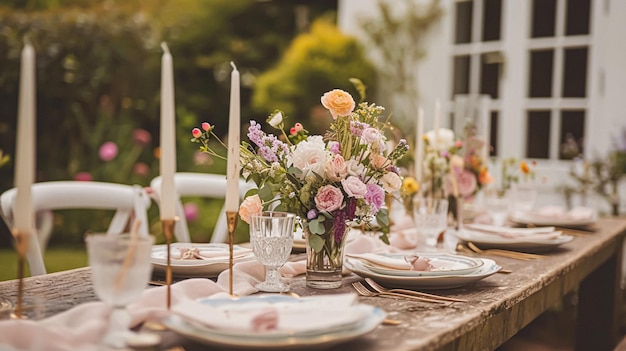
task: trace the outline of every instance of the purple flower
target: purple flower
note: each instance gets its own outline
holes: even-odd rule
[[[312,209],[307,212],[307,218],[308,220],[312,220],[316,218],[318,214],[318,212],[314,209]]]
[[[385,193],[383,189],[379,186],[373,183],[366,184],[367,192],[365,198],[366,203],[370,206],[372,210],[372,214],[376,214],[380,209],[384,203]]]
[[[99,150],[99,156],[103,161],[107,162],[112,160],[116,157],[118,152],[118,148],[116,144],[113,142],[109,141],[102,144]]]
[[[367,123],[360,122],[356,121],[351,121],[350,124],[350,133],[358,137],[362,136],[364,130],[370,127]]]
[[[329,142],[329,150],[334,154],[340,154],[341,150],[340,149],[341,146],[340,146],[339,142],[334,141],[330,141],[332,142]]]
[[[258,153],[270,162],[276,162],[288,152],[288,146],[279,140],[273,135],[268,135],[261,130],[261,126],[254,121],[250,121],[250,126],[247,134],[251,142],[253,142],[258,148]]]
[[[183,208],[185,217],[188,222],[191,222],[195,221],[198,217],[199,210],[197,205],[194,203],[186,203]]]
[[[346,231],[346,215],[345,211],[341,210],[343,211],[338,211],[336,215],[334,216],[333,227],[334,230],[333,235],[334,239],[336,243],[340,243],[341,242]]]

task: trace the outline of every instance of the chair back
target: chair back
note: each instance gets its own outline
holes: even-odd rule
[[[64,181],[34,183],[32,187],[33,219],[36,213],[44,213],[43,220],[35,229],[37,233],[30,237],[36,241],[37,250],[29,250],[28,258],[32,276],[46,273],[41,256],[50,236],[52,228],[48,215],[50,210],[75,209],[113,210],[116,211],[107,231],[110,234],[118,234],[125,231],[132,215],[140,222],[139,235],[149,235],[148,226],[147,210],[151,203],[150,198],[142,187],[121,184],[98,182]],[[13,188],[6,191],[0,195],[0,214],[9,228],[13,228],[13,217],[15,198],[17,189]],[[35,246],[31,239],[31,246]]]
[[[179,242],[190,242],[189,229],[184,213],[183,205],[180,198],[185,197],[204,197],[218,199],[224,199],[226,194],[226,176],[222,174],[213,174],[197,173],[177,172],[174,177],[175,188],[179,197],[176,208],[176,214],[179,218],[175,225],[175,236]],[[226,242],[228,235],[228,230],[224,207],[223,206],[217,216],[216,224],[210,241],[214,243]],[[157,203],[159,203],[161,186],[161,177],[159,176],[151,181],[150,186],[153,191],[153,197]],[[246,192],[253,186],[240,179],[239,193],[240,199],[244,198]]]

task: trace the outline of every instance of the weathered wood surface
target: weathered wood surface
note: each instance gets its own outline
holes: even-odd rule
[[[492,350],[510,338],[544,311],[559,301],[563,295],[580,286],[580,312],[582,317],[577,329],[587,331],[576,340],[581,350],[590,345],[603,346],[597,350],[612,348],[618,342],[617,327],[619,308],[617,308],[622,243],[626,230],[626,219],[602,219],[597,224],[598,231],[584,236],[577,236],[573,241],[550,253],[546,259],[534,261],[522,261],[505,258],[494,258],[505,269],[513,270],[512,274],[497,274],[474,284],[461,288],[436,291],[440,294],[466,299],[468,303],[456,303],[446,306],[427,304],[413,301],[374,297],[368,298],[361,297],[362,302],[378,306],[388,312],[389,318],[403,320],[400,326],[381,326],[371,333],[353,341],[336,346],[333,350]],[[27,278],[25,287],[27,301],[34,301],[44,305],[37,310],[40,316],[53,315],[80,303],[97,299],[92,291],[89,268],[83,268],[39,277]],[[302,296],[353,291],[349,283],[360,278],[351,276],[345,279],[344,287],[333,291],[323,291],[306,288],[303,276],[292,280],[292,290]],[[165,332],[164,336],[168,341],[167,345],[182,344],[188,351],[205,349],[207,347]],[[14,299],[16,290],[16,281],[0,282],[0,295]]]

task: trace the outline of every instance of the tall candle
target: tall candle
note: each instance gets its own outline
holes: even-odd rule
[[[435,134],[435,145],[439,146],[439,135],[440,121],[440,117],[441,109],[440,102],[438,99],[435,101],[435,105],[434,118],[433,127]]]
[[[161,219],[168,219],[170,220],[175,218],[176,194],[174,183],[174,176],[176,169],[175,119],[174,104],[173,61],[166,43],[162,43],[161,45],[164,52],[162,58],[161,94],[160,153],[160,171],[162,180],[160,198],[161,198],[160,211]]]
[[[423,154],[424,152],[423,129],[423,125],[424,113],[423,108],[419,107],[416,129],[416,142],[415,163],[416,169],[415,167],[416,174],[415,172],[416,180],[421,183],[422,177]]]
[[[231,76],[230,109],[229,118],[228,148],[227,167],[227,180],[225,204],[225,211],[237,212],[239,208],[239,157],[240,127],[240,80],[239,73],[234,63],[230,62],[233,69]]]
[[[17,190],[15,201],[14,220],[14,229],[21,233],[32,233],[33,229],[33,211],[31,189],[32,184],[34,181],[35,165],[35,54],[33,47],[29,42],[26,42],[21,55],[20,87],[18,105],[17,140],[15,159],[15,165],[16,169],[14,183]]]

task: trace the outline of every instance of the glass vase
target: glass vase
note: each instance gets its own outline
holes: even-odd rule
[[[329,228],[322,234],[312,234],[307,227],[304,230],[306,242],[306,252],[307,256],[306,269],[306,286],[318,289],[333,289],[341,287],[342,283],[342,273],[344,250],[349,225],[343,223],[342,227],[336,230],[334,225]]]

